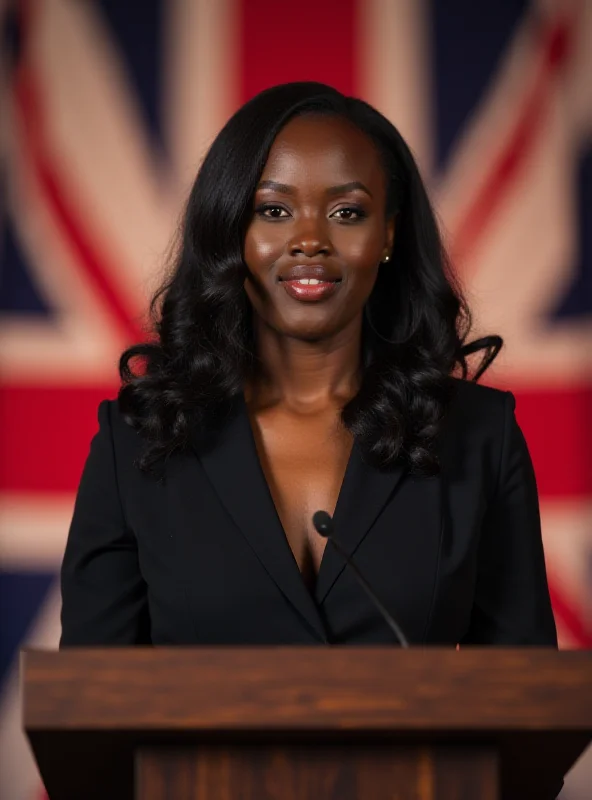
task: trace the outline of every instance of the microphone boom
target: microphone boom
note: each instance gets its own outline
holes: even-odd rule
[[[333,534],[333,521],[330,515],[325,511],[319,510],[313,514],[312,521],[315,528],[320,535],[329,540],[351,569],[364,590],[371,600],[373,604],[379,611],[385,621],[396,637],[401,647],[408,648],[409,642],[400,627],[382,602],[371,588],[362,574],[354,562]]]

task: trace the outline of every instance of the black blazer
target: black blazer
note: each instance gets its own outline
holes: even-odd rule
[[[61,572],[63,605],[61,646],[148,644],[255,644],[392,643],[393,635],[330,543],[326,547],[313,596],[305,586],[283,531],[259,461],[243,397],[237,398],[235,415],[208,449],[198,444],[169,460],[163,485],[133,466],[143,444],[139,435],[123,421],[115,402],[104,401],[99,408],[100,429],[93,440],[80,484]],[[442,474],[431,479],[412,477],[403,465],[384,472],[365,464],[354,444],[334,516],[335,532],[413,644],[527,644],[556,646],[556,632],[547,587],[535,480],[528,450],[514,416],[514,399],[511,394],[456,379],[454,397],[438,442]]]

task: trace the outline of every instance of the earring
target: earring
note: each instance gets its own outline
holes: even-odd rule
[[[383,258],[382,263],[386,263],[390,261],[390,257],[391,256],[387,255]]]

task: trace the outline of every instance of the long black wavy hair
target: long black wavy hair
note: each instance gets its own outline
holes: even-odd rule
[[[439,472],[435,441],[451,395],[452,373],[468,378],[467,354],[486,350],[473,379],[477,380],[496,356],[503,342],[496,335],[465,344],[471,325],[470,312],[450,269],[433,212],[412,153],[395,127],[371,105],[317,82],[300,82],[275,86],[255,96],[231,117],[211,146],[199,170],[187,203],[172,271],[149,305],[155,334],[153,340],[130,347],[121,355],[119,407],[127,422],[144,435],[146,445],[137,466],[144,471],[160,474],[168,456],[187,447],[194,432],[211,436],[225,423],[256,364],[251,306],[243,286],[248,272],[243,257],[245,234],[253,212],[254,193],[275,137],[291,118],[304,114],[338,115],[352,122],[373,141],[381,156],[387,178],[387,216],[397,212],[396,234],[391,259],[396,268],[379,268],[376,284],[366,305],[362,335],[363,371],[359,392],[342,408],[342,422],[355,438],[366,461],[384,469],[402,458],[414,474],[429,476]]]

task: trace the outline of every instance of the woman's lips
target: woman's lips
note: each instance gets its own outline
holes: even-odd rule
[[[295,299],[306,302],[313,302],[325,299],[334,294],[342,281],[322,281],[315,283],[311,283],[298,280],[282,280],[281,283],[289,295]]]

